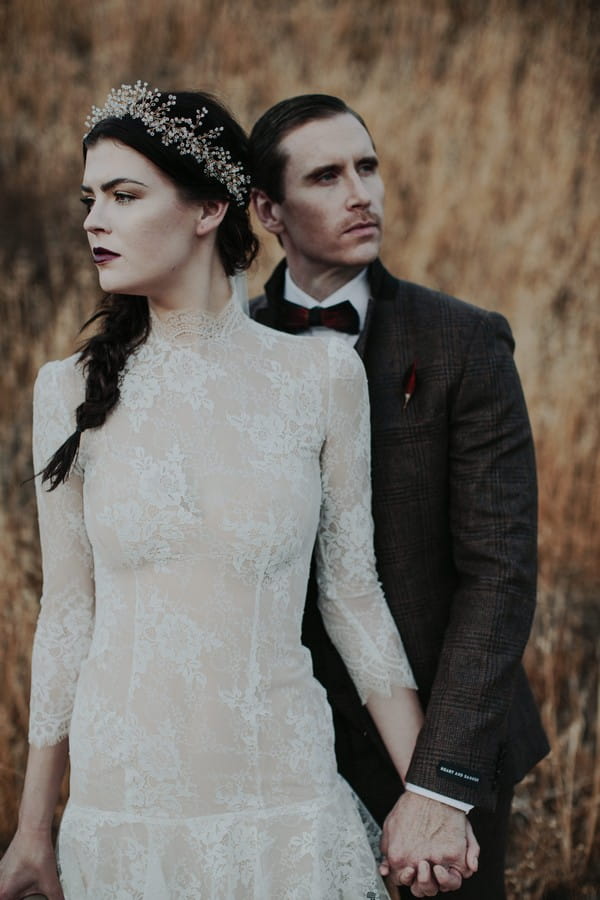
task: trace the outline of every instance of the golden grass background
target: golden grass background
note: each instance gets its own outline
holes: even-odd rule
[[[140,78],[163,88],[204,87],[225,98],[247,128],[268,105],[294,93],[321,91],[340,95],[365,116],[375,138],[387,187],[385,261],[395,274],[440,288],[509,316],[517,341],[517,354],[536,437],[540,483],[540,592],[538,613],[526,660],[553,747],[552,755],[518,788],[508,876],[511,898],[600,897],[600,690],[598,672],[600,569],[599,437],[600,431],[600,116],[599,15],[594,2],[550,0],[370,0],[298,0],[289,6],[272,0],[137,0],[95,0],[4,0],[0,8],[0,174],[2,213],[0,225],[0,378],[0,536],[0,849],[13,831],[25,760],[30,648],[40,590],[39,556],[31,482],[30,429],[32,383],[39,364],[72,351],[78,327],[92,309],[99,292],[83,238],[78,200],[83,122],[92,103],[101,103],[109,87]],[[254,293],[279,255],[276,244],[265,239],[260,261],[250,273]]]

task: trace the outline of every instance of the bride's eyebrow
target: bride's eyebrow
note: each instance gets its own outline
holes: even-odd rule
[[[123,177],[117,177],[101,185],[101,191],[105,192],[120,184],[125,183],[135,184],[146,187],[149,186],[144,183],[131,178]],[[81,191],[90,193],[94,192],[92,188],[82,184],[81,187]]]

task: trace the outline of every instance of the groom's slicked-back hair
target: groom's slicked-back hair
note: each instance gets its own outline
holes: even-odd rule
[[[363,119],[340,98],[324,94],[303,94],[281,101],[270,108],[256,121],[249,138],[252,176],[252,186],[264,191],[271,200],[278,203],[283,201],[283,174],[287,158],[281,147],[282,140],[292,131],[302,125],[314,120],[330,118],[342,114],[349,114],[355,117],[368,133],[368,129]]]

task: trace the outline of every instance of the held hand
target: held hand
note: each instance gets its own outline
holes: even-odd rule
[[[451,868],[447,869],[440,865],[431,866],[427,860],[421,860],[416,868],[410,867],[403,868],[394,881],[391,875],[383,878],[391,900],[400,900],[400,885],[411,888],[411,893],[417,897],[435,896],[439,892],[447,892],[458,890],[462,884],[462,877],[459,872]]]
[[[406,883],[412,886],[412,894],[418,897],[435,895],[438,889],[443,893],[458,890],[462,884],[462,874],[455,868],[450,865],[447,869],[444,865],[434,864],[429,867],[427,863],[420,862],[418,868],[417,877],[414,881],[410,880]],[[464,877],[471,877],[478,867],[479,846],[472,829],[471,824],[467,818],[467,850],[466,859],[468,870]],[[434,878],[430,878],[432,871]]]
[[[24,835],[18,831],[0,862],[0,900],[20,900],[32,894],[42,894],[50,900],[64,900],[64,896],[59,882],[54,851],[49,834],[28,833]]]
[[[467,817],[463,812],[440,802],[407,791],[401,797],[388,816],[384,824],[381,847],[386,859],[381,868],[382,875],[389,875],[393,883],[411,886],[411,891],[415,897],[435,896],[439,891],[444,892],[456,890],[460,887],[463,878],[468,878],[477,870],[479,847]]]

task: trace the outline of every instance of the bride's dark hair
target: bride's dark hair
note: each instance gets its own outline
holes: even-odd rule
[[[78,360],[85,372],[85,399],[77,408],[75,414],[76,429],[58,449],[42,471],[42,482],[49,481],[51,491],[67,479],[78,452],[82,431],[102,425],[120,398],[120,379],[129,355],[147,339],[150,323],[147,299],[142,296],[111,294],[101,299],[95,312],[83,326],[82,331],[94,322],[99,325],[97,332],[83,343]],[[231,201],[217,232],[217,248],[227,276],[248,268],[258,252],[258,241],[251,227],[247,203],[239,205],[225,186],[207,174],[203,166],[193,156],[180,154],[174,145],[163,145],[159,135],[151,136],[142,122],[127,115],[121,118],[111,117],[99,121],[84,139],[83,151],[85,160],[88,149],[103,139],[117,140],[142,154],[164,172],[173,182],[183,199],[193,203],[214,199]],[[217,142],[245,172],[249,171],[248,141],[244,132],[228,110],[212,96],[203,92],[171,92],[177,101],[169,108],[169,115],[195,120],[197,110],[206,108],[207,112],[200,130],[221,128]]]

